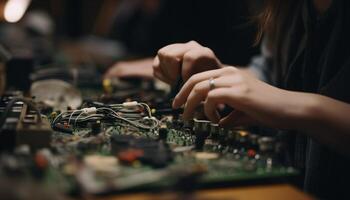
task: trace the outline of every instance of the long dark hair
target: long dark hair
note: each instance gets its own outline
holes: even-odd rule
[[[276,44],[277,40],[281,37],[281,31],[285,29],[288,24],[288,19],[293,14],[295,5],[296,5],[298,0],[265,0],[264,3],[262,12],[258,15],[256,19],[258,28],[256,39],[257,44],[261,40],[264,35],[266,35],[268,39],[270,45]]]

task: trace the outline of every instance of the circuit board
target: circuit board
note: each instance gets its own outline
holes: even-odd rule
[[[283,142],[276,137],[247,128],[224,129],[206,120],[195,119],[189,122],[181,121],[181,111],[161,108],[155,104],[138,102],[130,100],[120,103],[85,102],[79,109],[68,110],[64,112],[54,111],[47,112],[43,119],[50,123],[52,129],[49,135],[48,144],[45,148],[30,140],[27,145],[14,145],[13,149],[1,154],[0,177],[19,177],[41,183],[42,185],[54,187],[56,191],[71,195],[92,194],[96,195],[135,191],[148,191],[171,190],[190,191],[204,187],[215,187],[276,182],[285,182],[298,176],[298,171],[286,162],[286,154]]]

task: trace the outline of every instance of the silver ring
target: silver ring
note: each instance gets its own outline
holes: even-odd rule
[[[209,81],[209,89],[211,90],[215,89],[215,82],[214,78],[210,78]]]

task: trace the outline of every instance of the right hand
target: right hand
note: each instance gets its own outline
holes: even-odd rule
[[[169,45],[164,47],[158,51],[157,55],[154,60],[153,65],[153,72],[154,76],[167,83],[171,85],[174,85],[180,74],[185,83],[192,75],[200,72],[222,68],[222,64],[211,49],[202,46],[195,41],[191,41],[187,43],[181,43]]]

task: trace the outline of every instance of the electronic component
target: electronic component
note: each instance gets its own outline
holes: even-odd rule
[[[19,122],[20,116],[22,112],[23,106],[23,102],[15,102],[11,107],[8,107],[8,103],[15,98],[21,98],[22,94],[18,92],[13,92],[15,93],[8,93],[2,96],[1,99],[0,104],[1,118],[0,145],[0,149],[3,150],[13,150],[16,145],[16,131],[17,123]]]
[[[196,136],[195,143],[195,149],[198,150],[202,150],[205,142],[205,139],[209,136],[210,132],[210,121],[204,120],[200,120],[194,119],[194,127],[193,129]]]
[[[33,151],[40,148],[49,147],[51,140],[51,135],[52,131],[49,123],[47,119],[43,118],[38,110],[36,109],[34,104],[29,100],[23,98],[21,94],[14,93],[2,97],[1,104],[1,111],[2,109],[1,118],[1,134],[0,132],[2,138],[1,149],[6,150],[13,150],[17,146],[24,145],[28,145]]]
[[[131,163],[137,159],[144,163],[149,164],[155,167],[164,167],[173,159],[172,154],[169,148],[165,143],[161,141],[157,141],[153,139],[141,137],[142,138],[137,138],[133,136],[129,135],[113,135],[111,138],[111,150],[113,154],[118,154],[118,157],[122,160],[127,161],[127,163]]]
[[[24,104],[21,115],[18,123],[16,129],[16,144],[17,146],[22,145],[29,145],[33,150],[42,148],[50,146],[52,130],[50,126],[50,124],[47,119],[42,119],[41,116],[36,114],[35,111],[31,110],[28,105]]]

